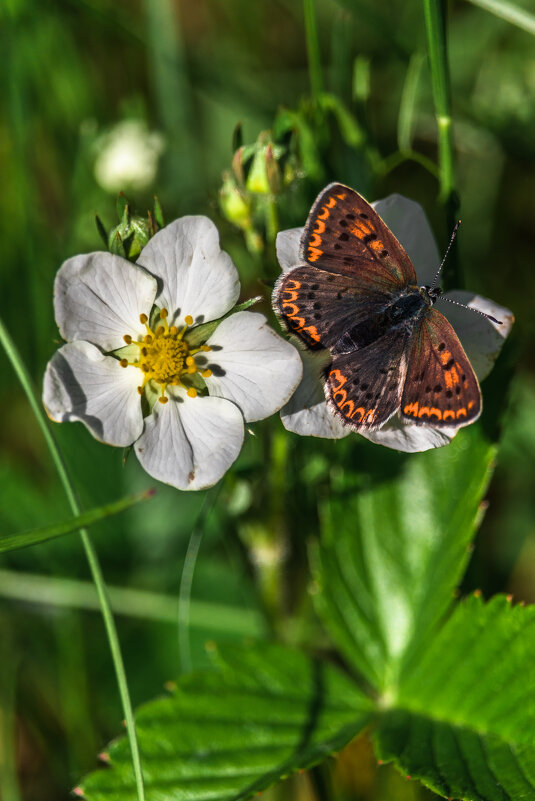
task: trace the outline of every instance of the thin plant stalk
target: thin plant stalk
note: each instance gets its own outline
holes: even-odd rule
[[[423,0],[424,13],[432,87],[438,131],[439,173],[440,199],[446,208],[448,230],[451,231],[457,219],[459,205],[456,190],[451,105],[451,98],[446,35],[446,6],[444,0]],[[453,249],[443,277],[446,288],[452,285],[462,286],[455,245]]]
[[[80,529],[80,535],[97,593],[107,635],[126,724],[127,733],[130,744],[138,801],[145,801],[145,797],[140,757],[135,727],[134,716],[116,627],[99,561],[91,539],[86,529]],[[14,343],[2,320],[0,318],[0,341],[26,395],[33,413],[41,430],[64,489],[71,509],[74,515],[79,515],[81,511],[80,503],[72,483],[62,454],[54,436],[26,368]]]
[[[429,59],[433,94],[438,130],[440,187],[441,200],[446,201],[451,196],[455,185],[450,86],[446,40],[445,13],[443,0],[423,0]]]
[[[323,78],[319,44],[315,0],[303,0],[305,31],[308,61],[311,95],[314,102],[317,103],[323,90]]]

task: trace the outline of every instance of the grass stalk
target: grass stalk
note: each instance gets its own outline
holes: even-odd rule
[[[145,801],[145,797],[140,757],[135,727],[134,716],[116,627],[98,557],[87,530],[81,528],[80,535],[98,597],[112,658],[130,745],[138,801]],[[13,341],[2,320],[0,318],[0,342],[26,395],[32,411],[41,430],[67,497],[69,505],[74,515],[80,515],[81,509],[77,495],[72,483],[62,454],[51,429],[28,372]]]

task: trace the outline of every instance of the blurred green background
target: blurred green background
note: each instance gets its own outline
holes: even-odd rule
[[[0,126],[1,314],[38,386],[59,338],[53,316],[52,289],[55,272],[67,256],[103,248],[95,224],[96,211],[109,229],[116,224],[116,193],[122,188],[142,215],[158,193],[167,221],[182,214],[203,213],[215,220],[242,276],[243,297],[270,293],[269,284],[278,274],[269,230],[276,214],[280,228],[302,224],[317,192],[331,179],[350,184],[372,200],[396,191],[418,200],[427,211],[442,250],[449,239],[449,220],[438,200],[436,132],[421,3],[415,0],[316,0],[324,101],[311,102],[303,5],[294,0],[3,0],[0,9],[0,38],[3,57]],[[203,664],[206,640],[275,634],[293,643],[323,643],[309,600],[306,544],[319,533],[316,501],[347,473],[358,486],[391,477],[406,457],[351,436],[341,443],[302,439],[286,434],[276,419],[255,425],[237,464],[216,489],[189,495],[160,485],[155,499],[95,528],[93,534],[116,610],[133,703],[153,698],[182,669]],[[456,258],[466,286],[512,309],[518,322],[497,368],[483,386],[486,409],[481,424],[502,442],[489,500],[465,588],[512,592],[518,600],[535,601],[535,386],[534,341],[535,51],[533,35],[465,1],[449,4],[448,29],[461,227]],[[107,644],[78,535],[0,557],[0,794],[4,801],[61,801],[94,762],[99,749],[121,730],[121,710]],[[0,375],[0,509],[2,532],[8,533],[65,519],[70,513],[40,432],[5,357]],[[278,199],[254,215],[253,226],[263,250],[247,248],[243,233],[223,216],[218,200],[223,172],[231,169],[233,144],[250,144],[274,125],[288,179]],[[131,457],[123,468],[121,451],[97,444],[80,424],[54,426],[86,508],[156,485]],[[368,744],[363,739],[333,767],[340,799],[415,798],[425,794],[384,769],[376,771]],[[199,554],[193,573],[188,652],[177,612],[182,570],[192,531]],[[273,798],[315,798],[305,776],[273,791]],[[134,166],[111,156],[125,136],[134,150]]]

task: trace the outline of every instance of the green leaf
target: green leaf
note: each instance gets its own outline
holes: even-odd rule
[[[444,796],[479,801],[517,801],[535,798],[535,607],[512,606],[506,598],[499,596],[486,605],[475,596],[460,604],[421,659],[414,661],[405,675],[393,708],[383,714],[375,737],[380,759],[393,760],[402,771]]]
[[[41,543],[82,529],[113,515],[120,513],[136,504],[153,496],[154,490],[149,490],[85,512],[76,517],[67,520],[61,523],[7,535],[0,536],[0,553],[18,549]]]
[[[320,592],[316,595],[317,607],[332,637],[352,665],[378,690],[390,693],[395,687],[404,662],[418,649],[425,646],[426,639],[449,606],[469,556],[469,544],[478,522],[480,502],[487,487],[494,450],[484,439],[479,428],[474,426],[459,433],[450,445],[409,457],[397,478],[340,499],[331,500],[323,506],[322,543],[316,554],[316,576]]]
[[[296,770],[309,767],[341,748],[368,722],[372,703],[343,675],[334,668],[279,645],[263,644],[248,648],[227,648],[216,655],[217,669],[187,674],[180,678],[172,695],[146,704],[136,713],[136,726],[140,747],[147,798],[180,801],[232,800],[246,799]],[[128,744],[123,736],[109,747],[110,768],[93,772],[82,781],[80,790],[89,801],[134,801],[135,793]]]

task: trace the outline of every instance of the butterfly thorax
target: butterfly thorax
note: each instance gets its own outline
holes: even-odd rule
[[[436,298],[429,292],[427,287],[421,287],[409,285],[399,294],[394,296],[372,315],[366,319],[357,323],[343,334],[332,349],[332,353],[347,353],[364,348],[375,342],[387,332],[391,332],[398,328],[405,328],[412,329],[417,322],[423,317]]]

